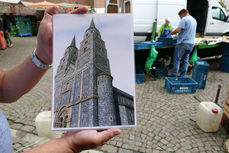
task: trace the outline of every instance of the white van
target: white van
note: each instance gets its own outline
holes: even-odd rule
[[[226,14],[224,10],[219,3],[215,0],[132,0],[133,11],[134,21],[134,32],[135,36],[146,36],[151,34],[152,30],[153,22],[157,21],[157,32],[161,26],[166,21],[164,21],[166,17],[170,17],[172,21],[171,23],[175,29],[178,25],[180,20],[178,13],[181,9],[186,8],[190,11],[190,13],[197,21],[197,33],[201,33],[205,35],[229,35],[229,18]]]

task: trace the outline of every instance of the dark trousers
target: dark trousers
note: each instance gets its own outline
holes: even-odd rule
[[[12,44],[12,42],[10,38],[9,33],[6,31],[4,31],[4,35],[6,42],[8,45],[11,44]]]

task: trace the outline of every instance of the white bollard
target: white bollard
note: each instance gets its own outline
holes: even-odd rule
[[[196,117],[197,121],[196,119],[197,124],[200,128],[202,130],[205,132],[216,132],[218,130],[222,117],[223,111],[219,106],[212,102],[201,102],[199,105]]]
[[[41,112],[36,116],[35,121],[35,123],[38,135],[38,136],[42,137],[46,137],[50,139],[58,138],[61,137],[63,132],[61,131],[51,131],[51,111],[43,111],[45,112]]]

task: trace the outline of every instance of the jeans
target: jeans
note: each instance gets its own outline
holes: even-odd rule
[[[8,122],[6,118],[0,109],[0,153],[12,153],[12,140],[11,136],[10,129]]]
[[[183,43],[181,44],[177,44],[175,48],[173,60],[173,69],[172,76],[177,76],[177,75],[179,71],[180,65],[181,60],[182,62],[181,71],[180,76],[182,77],[186,75],[188,68],[189,58],[190,54],[192,51],[194,45],[192,44]]]

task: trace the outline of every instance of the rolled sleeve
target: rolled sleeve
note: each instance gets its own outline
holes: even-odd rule
[[[182,18],[178,26],[178,27],[182,29],[185,29],[185,20],[183,19]]]

